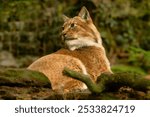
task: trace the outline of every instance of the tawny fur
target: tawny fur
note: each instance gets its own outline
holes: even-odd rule
[[[86,88],[84,84],[78,81],[63,75],[62,70],[63,72],[64,67],[67,67],[76,71],[83,72],[81,73],[87,74],[86,70],[82,62],[78,59],[74,57],[66,55],[60,54],[49,54],[51,55],[47,55],[39,59],[29,66],[28,69],[39,71],[45,74],[49,79],[52,85],[53,90],[60,91],[60,92],[67,91],[75,89],[81,89]]]
[[[111,71],[109,62],[106,56],[103,55],[105,55],[105,51],[103,51],[103,48],[91,46],[90,47],[86,47],[79,49],[77,49],[73,51],[71,51],[67,49],[60,49],[60,50],[56,52],[56,54],[60,54],[67,55],[77,58],[82,61],[83,65],[84,64],[88,74],[90,75],[93,81],[96,81],[98,76],[102,73],[106,72],[110,73]]]
[[[64,67],[67,67],[73,70],[77,71],[90,75],[93,81],[97,81],[97,76],[104,72],[112,73],[111,69],[110,68],[110,64],[106,56],[105,50],[102,44],[102,41],[99,33],[92,21],[91,17],[90,17],[89,13],[85,7],[83,7],[79,13],[79,15],[74,17],[75,18],[69,18],[65,16],[64,17],[64,23],[62,33],[62,41],[64,42],[65,48],[66,49],[61,49],[54,53],[49,55],[43,56],[45,57],[40,58],[29,66],[28,69],[39,71],[45,74],[49,79],[51,83],[54,90],[61,91],[70,91],[76,89],[82,89],[86,88],[84,84],[81,82],[73,79],[62,74]]]

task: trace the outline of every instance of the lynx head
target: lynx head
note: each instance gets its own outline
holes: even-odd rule
[[[99,33],[92,21],[92,20],[88,11],[85,7],[82,7],[81,11],[79,12],[78,16],[76,16],[72,18],[68,18],[68,17],[64,15],[63,18],[64,22],[62,31],[61,36],[62,34],[62,39],[65,44],[70,50],[74,50],[82,47],[89,46],[93,46],[100,47],[102,45],[102,41]]]

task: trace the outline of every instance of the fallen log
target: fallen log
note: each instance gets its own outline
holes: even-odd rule
[[[51,84],[49,80],[44,74],[39,72],[26,69],[9,68],[3,68],[1,69],[0,70],[0,86],[17,86],[22,87],[26,86],[27,87],[31,86],[36,87],[47,87],[51,88]]]

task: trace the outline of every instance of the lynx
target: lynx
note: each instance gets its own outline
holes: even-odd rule
[[[70,18],[64,15],[63,17],[64,21],[62,32],[61,34],[62,40],[64,44],[64,48],[61,49],[56,52],[42,57],[37,60],[31,64],[27,69],[39,71],[45,74],[49,79],[52,85],[53,90],[66,92],[78,89],[82,90],[87,88],[84,83],[81,82],[70,77],[64,76],[62,72],[65,66],[75,71],[77,71],[90,76],[94,83],[96,81],[98,76],[105,72],[110,73],[112,73],[109,61],[106,56],[105,50],[102,44],[102,40],[100,34],[94,24],[87,9],[83,6],[82,8],[78,15],[72,18]]]

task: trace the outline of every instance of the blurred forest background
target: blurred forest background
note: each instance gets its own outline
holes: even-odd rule
[[[63,23],[62,14],[72,17],[78,14],[82,6],[86,6],[90,13],[94,23],[98,29],[101,34],[103,40],[103,44],[106,48],[107,54],[111,63],[113,71],[133,71],[145,75],[150,73],[150,0],[0,0],[0,66],[5,67],[26,68],[30,64],[36,59],[44,55],[49,54],[56,51],[62,47],[60,41],[60,37],[61,27]]]

